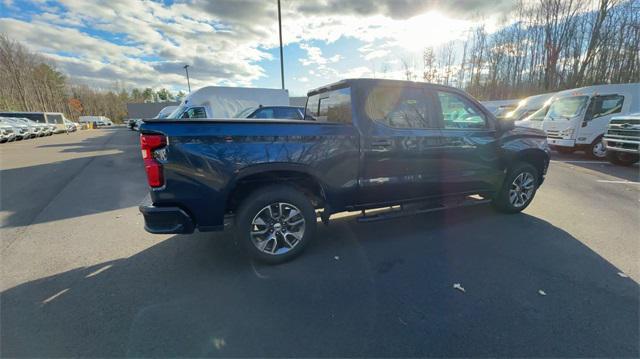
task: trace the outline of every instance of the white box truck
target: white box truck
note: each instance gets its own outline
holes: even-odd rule
[[[188,118],[233,118],[236,114],[249,108],[257,108],[261,106],[289,106],[289,95],[287,90],[260,88],[252,88],[230,87],[207,86],[199,89],[189,94],[171,114],[167,118],[171,119]]]
[[[108,118],[104,116],[80,116],[79,119],[79,123],[84,124],[86,124],[94,122],[99,126],[112,126],[113,122]]]
[[[606,154],[603,137],[611,118],[616,115],[623,115],[640,111],[640,82],[631,84],[621,84],[601,85],[585,87],[558,92],[553,98],[543,122],[543,128],[547,135],[548,142],[551,147],[561,153],[570,153],[576,150],[584,150],[589,157],[600,159],[605,158]]]

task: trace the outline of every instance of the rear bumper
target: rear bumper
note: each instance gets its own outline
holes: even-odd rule
[[[154,234],[184,234],[193,233],[195,228],[193,219],[183,210],[178,207],[157,207],[152,204],[150,199],[148,196],[139,207],[140,212],[143,214],[145,222],[145,230]]]

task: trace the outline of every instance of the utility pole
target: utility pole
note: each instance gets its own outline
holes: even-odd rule
[[[188,86],[188,91],[190,94],[191,90],[190,87],[190,83],[188,69],[189,65],[184,65],[183,68],[185,69],[186,73],[187,80]]]
[[[281,76],[281,80],[282,88],[284,91],[285,87],[284,74],[283,51],[282,33],[281,18],[281,9],[280,0],[277,0],[278,10],[278,18],[279,34],[280,50],[280,54]]]

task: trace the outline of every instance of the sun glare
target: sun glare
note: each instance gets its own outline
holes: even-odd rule
[[[396,38],[398,45],[412,52],[420,52],[426,47],[439,45],[462,37],[464,33],[472,24],[470,21],[453,19],[437,11],[431,11],[426,13],[416,16],[402,22],[402,25],[398,29]]]

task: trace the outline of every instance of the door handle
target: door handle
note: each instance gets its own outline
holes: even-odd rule
[[[378,140],[374,140],[371,142],[371,146],[374,148],[388,148],[392,146],[392,141],[388,139],[380,139]]]

